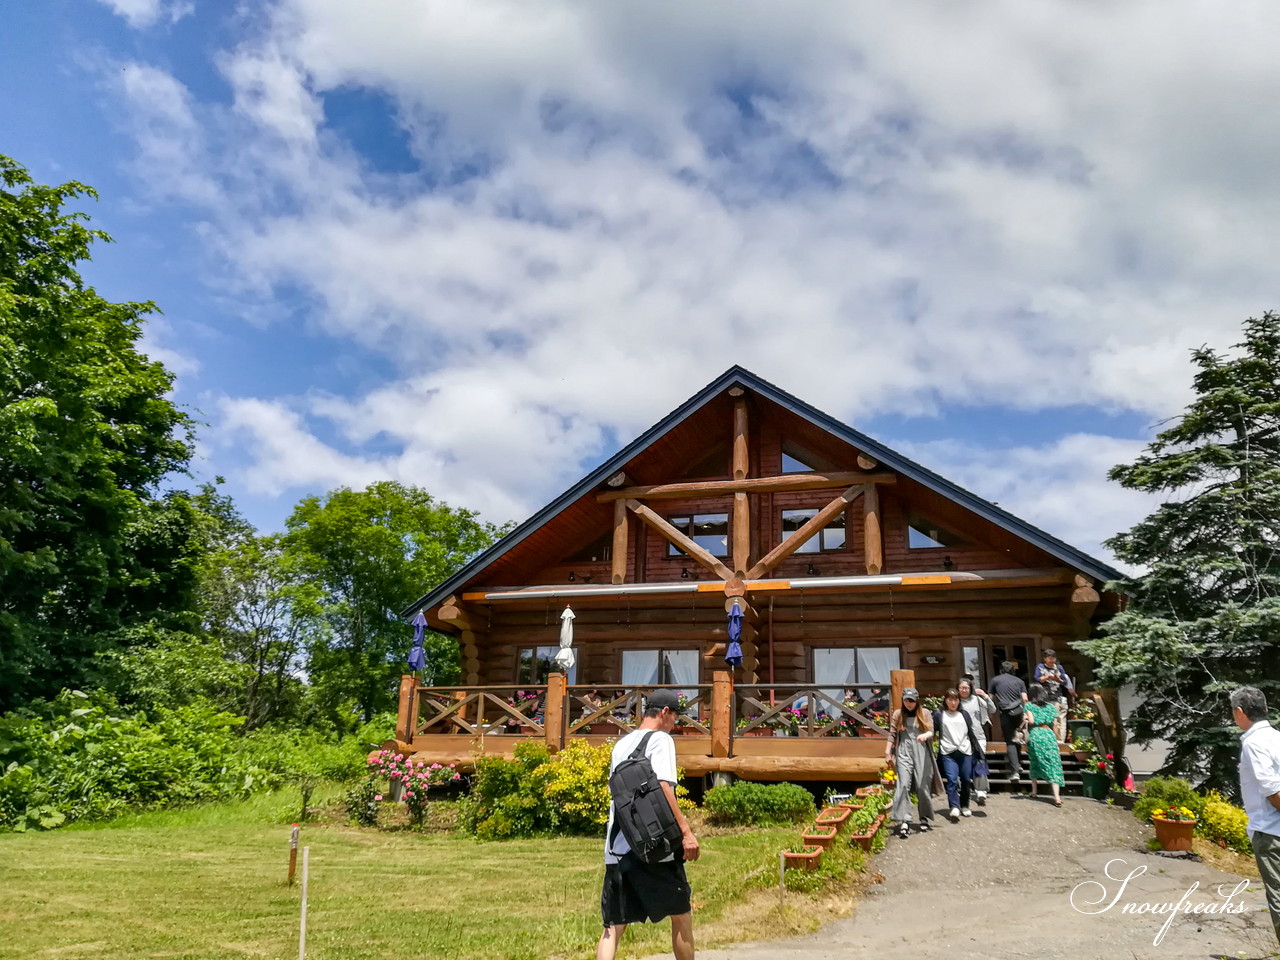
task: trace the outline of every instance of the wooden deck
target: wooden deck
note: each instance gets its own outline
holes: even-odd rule
[[[882,767],[886,734],[868,713],[837,698],[830,689],[807,686],[734,685],[728,673],[716,673],[712,684],[673,686],[687,696],[687,712],[679,719],[675,739],[679,763],[689,776],[721,772],[752,780],[874,780]],[[477,756],[512,757],[518,743],[540,742],[556,753],[574,738],[601,745],[635,729],[641,717],[643,700],[659,686],[633,687],[597,699],[594,687],[568,686],[561,675],[552,675],[547,685],[421,687],[409,676],[402,680],[397,739],[384,745],[419,759],[473,769]],[[901,671],[898,687],[911,684],[910,671]]]

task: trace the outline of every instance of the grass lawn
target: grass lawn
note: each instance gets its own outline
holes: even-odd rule
[[[285,886],[289,826],[276,821],[289,800],[277,795],[239,804],[140,815],[107,825],[33,834],[0,835],[0,958],[93,960],[297,958],[299,888]],[[377,831],[332,825],[304,827],[302,843],[310,846],[308,957],[314,960],[372,960],[450,958],[485,960],[538,960],[591,957],[600,927],[601,840],[578,838],[482,844],[450,832]],[[813,928],[851,899],[852,883],[820,902],[789,892],[787,913],[779,912],[776,891],[758,889],[763,876],[776,877],[777,851],[797,839],[797,827],[745,832],[706,832],[701,860],[689,866],[699,947]],[[624,955],[639,956],[669,948],[669,924],[630,927],[623,944]]]

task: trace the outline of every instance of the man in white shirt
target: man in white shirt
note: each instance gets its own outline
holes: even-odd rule
[[[1278,940],[1280,940],[1280,732],[1272,727],[1268,720],[1267,706],[1264,694],[1256,688],[1246,686],[1235,690],[1230,696],[1234,722],[1242,730],[1239,772],[1241,792],[1248,819],[1248,833],[1262,879],[1272,922]]]
[[[621,935],[630,922],[657,922],[670,915],[672,926],[672,946],[676,960],[694,960],[694,946],[689,883],[685,875],[684,862],[698,859],[700,846],[678,805],[675,790],[678,777],[674,741],[670,735],[680,711],[678,695],[672,690],[655,690],[648,700],[643,719],[637,728],[620,739],[613,747],[610,774],[635,751],[641,739],[651,733],[644,749],[682,833],[682,856],[650,864],[634,856],[623,832],[614,832],[614,807],[611,803],[605,843],[605,874],[602,896],[603,933],[597,945],[596,960],[614,960]]]

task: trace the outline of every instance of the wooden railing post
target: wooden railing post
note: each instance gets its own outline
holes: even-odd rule
[[[408,743],[412,741],[416,726],[415,691],[417,680],[413,675],[407,674],[401,677],[399,692],[396,738],[401,741]]]
[[[913,670],[900,669],[891,671],[891,710],[898,710],[902,704],[902,691],[908,688],[915,687],[915,678]]]
[[[567,692],[567,679],[563,673],[550,673],[548,677],[543,723],[546,745],[551,752],[558,752],[563,746],[565,724]]]
[[[724,671],[715,671],[713,675],[711,729],[713,757],[728,757],[730,753],[730,746],[732,730],[732,715],[733,685],[731,673]]]

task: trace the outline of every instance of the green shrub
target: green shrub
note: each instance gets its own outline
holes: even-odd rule
[[[760,784],[740,781],[729,785],[712,788],[705,796],[703,806],[711,823],[718,825],[749,825],[764,826],[804,821],[813,817],[817,811],[812,796],[802,787],[792,783]]]
[[[1189,808],[1199,818],[1204,800],[1193,788],[1189,782],[1180,778],[1164,777],[1153,777],[1143,785],[1141,798],[1135,803],[1134,816],[1151,823],[1153,811],[1172,805]]]
[[[1231,804],[1215,790],[1204,798],[1197,825],[1196,832],[1210,840],[1224,845],[1240,853],[1252,854],[1252,848],[1247,832],[1248,817],[1244,810]]]

